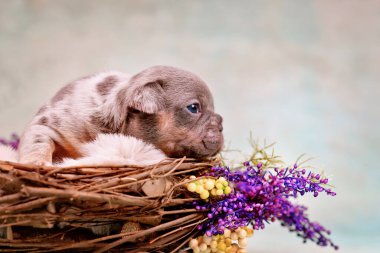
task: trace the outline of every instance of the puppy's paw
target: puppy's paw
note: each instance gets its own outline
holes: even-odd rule
[[[42,156],[32,157],[28,156],[30,157],[24,157],[18,162],[25,164],[29,164],[37,166],[52,166],[52,162],[51,162],[47,159]]]

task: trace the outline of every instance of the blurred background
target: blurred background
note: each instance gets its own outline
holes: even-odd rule
[[[248,141],[250,130],[255,139],[277,142],[276,151],[290,164],[302,153],[318,158],[311,163],[326,170],[338,195],[334,197],[307,198],[299,201],[309,206],[310,219],[318,221],[333,231],[332,238],[340,247],[340,252],[380,252],[380,172],[377,160],[380,154],[380,70],[380,1],[323,0],[307,1],[243,1],[175,1],[59,0],[54,1],[42,0],[0,0],[0,136],[8,136],[13,132],[20,133],[35,112],[63,85],[76,78],[100,71],[114,69],[134,74],[151,65],[162,64],[178,66],[195,72],[208,82],[214,95],[216,110],[223,115],[226,142],[229,148],[238,149],[247,154],[252,150]],[[328,248],[320,248],[312,243],[303,244],[301,240],[276,223],[255,234],[249,244],[249,252],[335,252]]]

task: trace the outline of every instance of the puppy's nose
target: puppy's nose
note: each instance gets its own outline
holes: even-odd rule
[[[223,131],[223,127],[222,122],[223,120],[221,116],[217,114],[216,114],[211,118],[210,125],[210,126],[214,128],[219,130],[219,132],[222,132]]]

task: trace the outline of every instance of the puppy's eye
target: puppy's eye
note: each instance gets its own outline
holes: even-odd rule
[[[194,103],[192,104],[187,106],[188,111],[190,111],[190,112],[195,114],[200,112],[200,105],[198,103]]]

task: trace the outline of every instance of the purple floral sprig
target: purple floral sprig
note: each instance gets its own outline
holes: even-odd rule
[[[17,147],[18,149],[20,139],[18,135],[16,134],[12,134],[10,138],[10,139],[1,138],[0,136],[0,145],[10,146],[11,147],[16,150],[17,150]]]
[[[305,169],[298,169],[296,164],[292,168],[272,169],[264,168],[261,163],[254,165],[250,162],[246,162],[242,170],[233,171],[223,166],[213,167],[207,176],[220,177],[224,177],[233,187],[234,191],[228,195],[224,195],[218,199],[211,199],[208,202],[200,201],[195,202],[196,209],[207,211],[208,220],[197,228],[203,230],[208,236],[222,234],[226,228],[233,230],[251,224],[255,230],[264,229],[266,223],[268,224],[277,220],[292,232],[296,232],[298,236],[303,238],[304,242],[311,240],[321,246],[331,246],[338,250],[338,247],[329,239],[330,231],[318,223],[310,221],[306,213],[307,208],[300,205],[293,204],[290,199],[310,193],[316,197],[323,192],[333,197],[337,194],[325,186],[329,180],[320,175],[309,172],[307,174]]]

